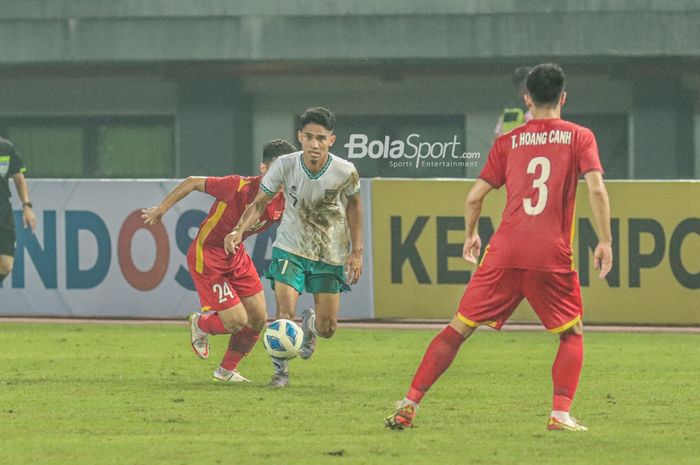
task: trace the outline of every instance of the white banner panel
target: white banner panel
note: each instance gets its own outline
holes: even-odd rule
[[[27,316],[165,318],[182,317],[199,308],[199,301],[187,272],[186,253],[200,223],[206,216],[213,201],[209,195],[194,192],[171,209],[163,218],[163,227],[150,230],[145,228],[140,218],[140,209],[157,204],[179,181],[129,180],[41,180],[29,179],[31,197],[38,222],[35,235],[22,228],[19,205],[15,196],[13,202],[17,227],[17,247],[14,270],[0,289],[0,315]],[[362,180],[363,204],[365,208],[365,273],[352,291],[341,298],[341,318],[372,318],[372,298],[370,208],[371,202],[369,181]],[[271,255],[271,247],[274,230],[247,239],[245,246],[260,272],[267,268]],[[274,298],[267,280],[263,278],[269,314],[274,315],[275,309]],[[300,300],[299,309],[313,305],[313,297],[304,295]]]

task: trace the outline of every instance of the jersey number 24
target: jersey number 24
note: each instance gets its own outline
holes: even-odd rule
[[[219,283],[213,285],[213,291],[217,293],[219,298],[219,303],[222,303],[229,299],[234,297],[233,293],[228,285],[228,283],[224,281],[223,284],[217,284]]]

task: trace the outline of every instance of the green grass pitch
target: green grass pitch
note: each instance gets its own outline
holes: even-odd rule
[[[545,333],[500,333],[480,331],[465,344],[452,367],[426,396],[416,420],[416,428],[398,433],[383,428],[383,418],[393,409],[394,401],[402,397],[434,330],[362,330],[341,328],[333,340],[320,340],[317,352],[310,361],[292,360],[291,386],[285,390],[267,389],[272,367],[260,343],[239,369],[254,382],[250,384],[215,384],[211,378],[228,337],[212,337],[212,357],[206,361],[198,360],[189,349],[187,326],[159,325],[29,324],[5,323],[0,324],[0,462],[4,464],[277,464],[581,464],[697,464],[700,456],[700,403],[698,395],[700,348],[698,336],[678,334],[587,334],[584,370],[573,413],[591,429],[588,433],[547,432],[545,428],[551,395],[550,367],[557,347],[556,338]]]

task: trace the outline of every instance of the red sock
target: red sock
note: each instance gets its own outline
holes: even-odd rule
[[[229,370],[235,370],[241,359],[245,357],[252,349],[258,340],[260,334],[248,326],[244,326],[241,330],[236,333],[231,335],[229,342],[229,346],[220,365],[223,368]]]
[[[224,326],[217,312],[208,312],[201,316],[198,322],[199,326],[205,333],[213,335],[221,334],[225,334],[229,333]]]
[[[451,364],[465,339],[460,333],[450,326],[447,326],[434,338],[427,349],[423,358],[414,377],[409,390],[406,396],[408,400],[419,403],[425,394],[430,388]]]
[[[552,375],[554,391],[553,400],[553,410],[569,412],[578,384],[583,361],[583,336],[576,334],[567,334],[560,337],[560,342],[559,349],[552,367]]]

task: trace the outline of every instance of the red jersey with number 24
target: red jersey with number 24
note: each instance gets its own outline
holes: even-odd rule
[[[199,231],[188,252],[188,258],[194,266],[193,270],[200,274],[207,274],[214,271],[219,272],[227,271],[234,266],[234,260],[237,254],[227,254],[224,249],[224,238],[235,227],[247,206],[252,203],[259,189],[262,176],[247,177],[236,175],[231,175],[223,177],[208,177],[205,182],[205,192],[216,198],[206,219],[201,223]],[[281,219],[284,208],[284,198],[278,193],[267,206],[257,223],[244,233],[244,239],[253,234],[260,232]],[[243,251],[242,245],[239,251]]]
[[[505,184],[507,199],[500,225],[490,241],[483,260],[488,266],[559,272],[573,270],[572,244],[574,232],[573,226],[577,183],[581,176],[590,171],[602,171],[595,137],[589,129],[558,118],[547,119],[534,119],[498,138],[491,149],[486,163],[479,177],[493,187],[498,188]]]

